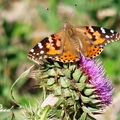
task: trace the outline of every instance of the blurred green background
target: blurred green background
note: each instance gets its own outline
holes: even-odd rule
[[[36,44],[43,38],[53,33],[63,27],[64,22],[67,20],[74,25],[90,25],[99,26],[111,29],[120,32],[120,0],[32,0],[34,1],[28,0],[2,0],[0,3],[0,103],[6,108],[10,108],[14,103],[12,100],[10,93],[10,89],[13,83],[19,76],[22,73],[32,65],[35,64],[27,58],[27,54],[32,47]],[[119,94],[120,88],[120,42],[119,40],[118,42],[110,44],[106,46],[104,51],[103,51],[98,58],[102,61],[105,68],[108,76],[112,81],[115,87],[115,95],[114,100],[116,97]],[[14,93],[17,100],[23,105],[28,104],[28,99],[31,104],[34,104],[36,100],[40,94],[39,89],[35,89],[34,87],[38,82],[28,77],[23,80],[19,81],[16,85],[14,89]],[[117,116],[115,119],[120,120],[120,113],[116,112]],[[120,97],[116,98],[119,99],[119,105],[120,103]],[[77,6],[75,7],[76,2]],[[120,107],[119,110],[120,111]]]

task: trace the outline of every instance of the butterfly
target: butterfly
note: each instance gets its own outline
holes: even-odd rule
[[[28,54],[28,58],[38,63],[39,63],[40,60],[44,58],[48,58],[52,59],[56,61],[63,62],[74,62],[79,60],[80,58],[80,54],[84,55],[87,58],[93,58],[97,56],[102,52],[104,48],[107,43],[118,41],[120,39],[120,35],[119,33],[112,30],[107,29],[102,27],[92,26],[78,26],[80,27],[72,26],[69,22],[65,22],[64,27],[63,29],[47,37],[42,40],[30,50]]]

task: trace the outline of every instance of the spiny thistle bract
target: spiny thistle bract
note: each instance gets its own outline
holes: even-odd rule
[[[58,118],[63,119],[67,119],[72,120],[79,119],[83,120],[94,115],[95,114],[100,114],[103,109],[111,103],[112,99],[112,94],[113,90],[112,85],[110,81],[105,75],[105,71],[102,65],[99,61],[92,59],[87,59],[83,56],[81,54],[79,62],[73,63],[61,63],[53,61],[48,62],[44,62],[43,66],[42,64],[40,70],[35,70],[37,71],[32,72],[32,77],[40,81],[40,87],[43,88],[45,96],[52,94],[58,98],[58,102],[57,103],[48,114],[47,118],[58,119]],[[46,106],[50,104],[47,104],[52,101],[48,99]]]

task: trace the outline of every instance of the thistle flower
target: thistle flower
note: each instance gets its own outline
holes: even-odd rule
[[[112,99],[112,94],[113,90],[112,83],[109,79],[109,78],[105,76],[105,71],[102,65],[102,63],[96,60],[90,59],[85,59],[85,57],[81,55],[81,58],[79,62],[79,66],[84,73],[85,71],[85,73],[88,77],[89,78],[88,81],[89,84],[93,85],[94,89],[95,87],[95,91],[94,93],[99,97],[97,98],[101,100],[101,103],[104,107],[105,105],[107,106],[111,103]]]
[[[40,87],[43,88],[44,97],[49,95],[52,94],[58,98],[58,101],[56,105],[55,103],[55,107],[53,106],[51,111],[49,112],[48,117],[53,119],[57,118],[68,119],[81,119],[83,120],[92,115],[95,113],[101,113],[102,108],[103,109],[111,103],[112,99],[112,93],[113,91],[112,84],[109,79],[105,75],[105,71],[102,65],[102,63],[96,60],[92,59],[86,59],[84,56],[80,55],[80,59],[81,58],[78,62],[74,63],[61,63],[53,61],[49,61],[49,63],[45,62],[41,65],[41,69],[36,71],[32,72],[32,78],[38,79],[40,83]]]

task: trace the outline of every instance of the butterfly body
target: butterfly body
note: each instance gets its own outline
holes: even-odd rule
[[[104,47],[107,43],[117,41],[120,37],[119,33],[115,32],[115,31],[100,27],[92,26],[75,27],[70,24],[69,22],[65,22],[64,27],[65,28],[45,38],[41,41],[35,46],[31,49],[28,55],[28,59],[29,58],[38,63],[39,63],[40,60],[44,58],[50,58],[56,61],[65,62],[74,62],[79,60],[80,54],[84,54],[83,55],[88,58],[93,58],[96,56],[97,56],[103,51]]]

